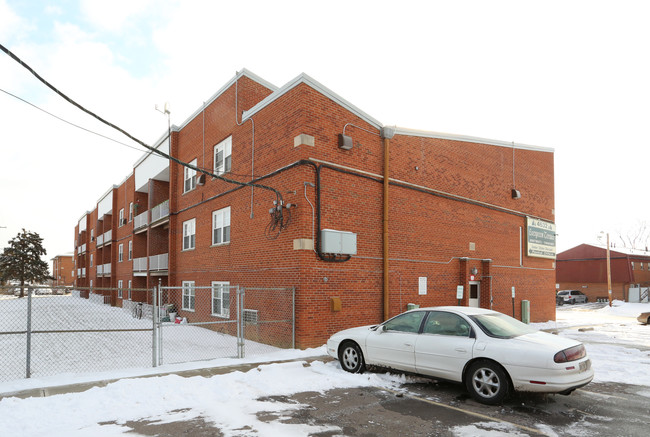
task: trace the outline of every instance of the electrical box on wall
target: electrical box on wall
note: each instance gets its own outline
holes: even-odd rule
[[[327,229],[323,229],[321,232],[321,252],[325,253],[349,255],[356,255],[357,251],[357,233]]]

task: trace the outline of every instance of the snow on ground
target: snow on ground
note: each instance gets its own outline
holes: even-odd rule
[[[128,432],[126,421],[144,419],[164,423],[201,417],[217,425],[226,436],[240,435],[242,427],[249,426],[260,435],[304,436],[321,432],[336,432],[338,428],[284,423],[278,420],[268,423],[257,419],[257,412],[271,412],[281,418],[284,410],[301,408],[301,405],[262,401],[263,397],[285,395],[308,391],[322,392],[335,388],[373,386],[401,389],[412,379],[401,375],[369,373],[354,375],[341,371],[338,363],[314,361],[309,367],[300,360],[288,363],[263,364],[248,372],[234,372],[218,376],[184,378],[174,375],[145,378],[125,378],[101,388],[97,387],[82,393],[73,393],[41,398],[22,399],[11,397],[0,400],[0,418],[12,418],[3,421],[3,434],[26,436],[116,436]],[[628,382],[650,386],[647,376],[650,372],[650,326],[639,325],[635,317],[642,311],[650,311],[650,305],[616,302],[614,307],[600,309],[592,304],[558,308],[557,321],[534,325],[539,328],[560,330],[558,334],[585,342],[596,373],[596,381]],[[449,429],[453,435],[490,437],[500,435],[518,436],[525,435],[507,425],[488,422],[478,422],[473,424]],[[46,384],[53,385],[76,381],[71,374],[35,380],[24,380],[0,384],[0,393]],[[318,356],[324,353],[324,347],[305,351],[280,351],[244,360],[249,362]],[[225,365],[242,362],[242,360],[223,359],[206,362],[165,365],[159,371],[170,372],[184,369]],[[144,368],[94,374],[97,380],[149,374],[156,369]],[[594,328],[585,332],[578,331],[581,327]],[[640,394],[650,397],[650,388]],[[84,375],[85,380],[91,380],[93,375]]]

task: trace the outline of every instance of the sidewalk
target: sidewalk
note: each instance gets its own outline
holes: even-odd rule
[[[158,377],[173,374],[186,378],[198,376],[208,377],[225,374],[236,371],[245,372],[256,368],[261,365],[299,361],[305,361],[309,363],[316,361],[331,361],[334,359],[327,355],[305,358],[249,363],[189,370],[166,372],[123,378],[111,379],[41,388],[35,388],[4,393],[0,394],[0,399],[11,397],[15,397],[23,399],[33,397],[45,397],[62,394],[83,392],[95,387],[103,387],[121,379]]]

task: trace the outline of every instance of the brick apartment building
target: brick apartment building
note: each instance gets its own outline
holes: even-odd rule
[[[58,286],[70,286],[74,284],[75,274],[73,253],[68,254],[58,255],[51,259],[52,263],[53,281],[53,285]]]
[[[557,254],[556,286],[559,290],[572,289],[579,290],[588,296],[589,301],[608,300],[607,259],[606,247],[600,247],[587,244],[582,244],[573,248]],[[612,298],[625,301],[639,301],[639,290],[650,288],[650,252],[612,247],[610,251],[610,259]],[[636,289],[630,294],[630,288]]]
[[[410,302],[421,306],[458,304],[458,286],[464,286],[460,303],[500,310],[521,317],[521,300],[530,301],[531,321],[555,319],[554,175],[553,150],[514,143],[385,126],[303,73],[279,89],[246,70],[237,74],[180,126],[173,126],[155,145],[159,150],[234,181],[257,184],[254,188],[210,177],[150,153],[142,157],[122,183],[105,192],[93,210],[84,214],[75,228],[76,286],[96,288],[119,307],[125,299],[148,300],[145,290],[158,284],[208,286],[216,282],[249,287],[296,287],[296,343],[298,347],[320,346],[331,333],[351,326],[376,323],[405,310]],[[100,291],[111,287],[122,287],[125,291]]]

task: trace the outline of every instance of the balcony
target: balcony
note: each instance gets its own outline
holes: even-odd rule
[[[163,254],[155,255],[149,257],[149,270],[152,272],[167,272],[168,268],[168,254],[167,253]]]
[[[137,258],[133,259],[133,272],[134,276],[146,276],[147,272],[147,257],[140,257],[142,258]]]
[[[97,238],[96,244],[98,248],[104,244],[104,237],[103,235],[99,235]]]
[[[134,217],[134,232],[136,232],[140,230],[144,230],[148,224],[148,212],[150,211],[146,211]]]
[[[152,208],[151,213],[151,221],[152,225],[155,224],[162,224],[164,219],[168,219],[169,215],[169,200],[167,200]]]
[[[98,265],[97,268],[97,276],[110,276],[111,274],[111,265],[110,263],[108,264]]]
[[[84,244],[78,247],[78,254],[80,255],[85,253],[86,251],[86,244]]]
[[[85,278],[86,276],[86,268],[78,268],[77,271],[77,277],[81,278]]]
[[[108,245],[112,243],[112,230],[109,230],[103,234],[104,245]]]

